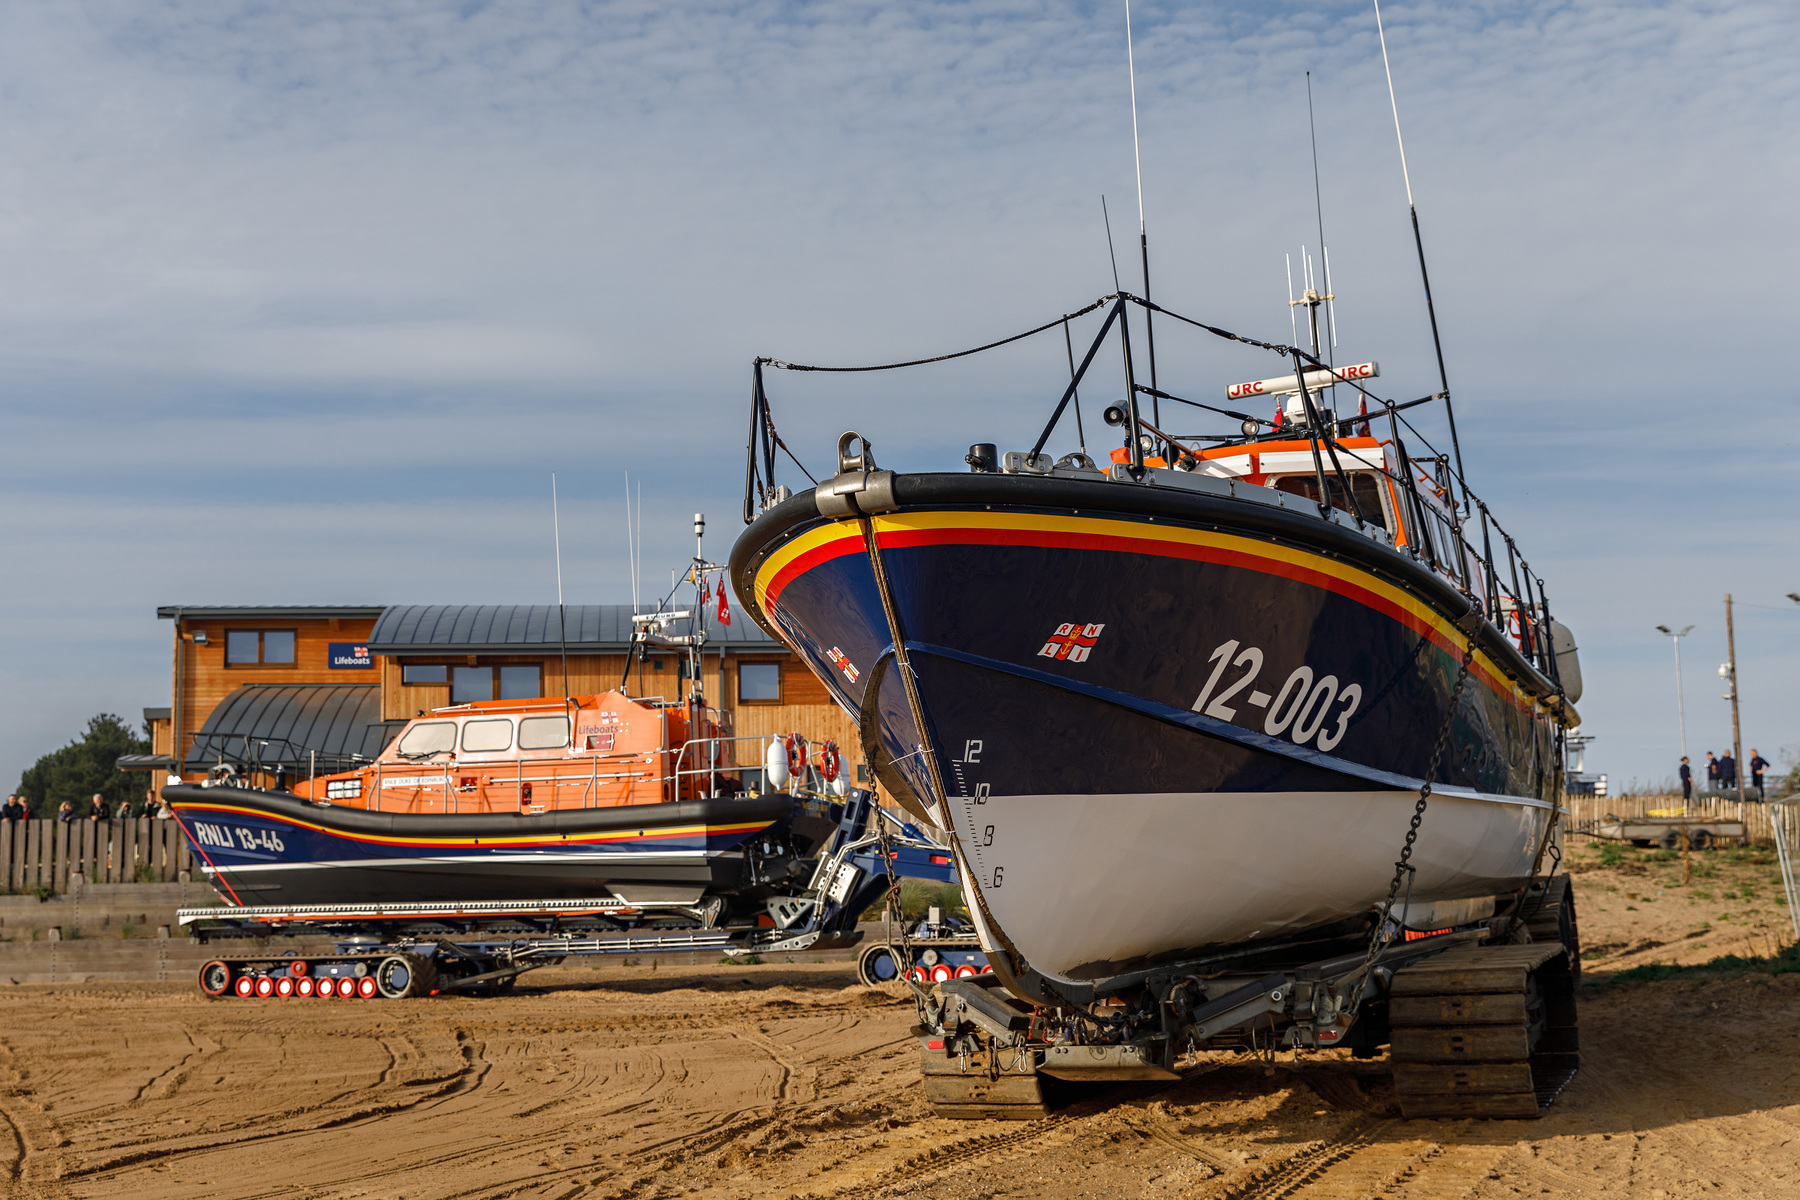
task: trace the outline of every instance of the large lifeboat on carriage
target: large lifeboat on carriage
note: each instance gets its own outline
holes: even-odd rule
[[[762,367],[756,363],[746,522],[731,559],[736,592],[757,621],[804,657],[859,722],[876,777],[915,813],[951,832],[970,910],[995,967],[1021,997],[1043,1003],[1171,962],[1215,961],[1263,948],[1370,936],[1422,791],[1431,792],[1395,913],[1424,930],[1477,918],[1526,886],[1546,851],[1560,794],[1560,740],[1580,693],[1571,638],[1550,619],[1542,585],[1445,455],[1426,447],[1395,406],[1369,391],[1375,367],[1331,368],[1314,355],[1187,323],[1283,355],[1296,373],[1227,390],[1277,400],[1273,419],[1207,403],[1243,430],[1211,439],[1167,435],[1138,404],[1181,399],[1135,381],[1127,338],[1125,396],[1106,413],[1125,443],[1100,464],[1081,451],[1053,460],[1043,449],[1113,324],[1168,311],[1122,292],[1097,303],[1109,316],[1036,444],[1002,455],[992,443],[971,447],[967,473],[882,471],[859,434],[839,441],[837,474],[796,495],[773,484],[775,428]],[[1356,406],[1341,420],[1322,392],[1334,386]]]
[[[175,785],[164,790],[216,889],[231,903],[242,905],[604,898],[703,909],[714,896],[753,896],[783,885],[837,824],[832,804],[848,790],[842,757],[830,743],[811,748],[798,736],[772,740],[765,757],[761,738],[738,739],[701,705],[607,693],[590,696],[460,704],[417,716],[372,763],[269,790],[238,786]],[[749,766],[763,769],[747,788],[734,746],[750,743]]]

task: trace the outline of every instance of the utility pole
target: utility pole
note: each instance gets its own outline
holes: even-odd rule
[[[1734,761],[1738,763],[1736,774],[1739,804],[1745,801],[1744,790],[1738,692],[1735,665],[1735,651],[1732,596],[1728,592],[1725,596],[1728,648],[1727,676],[1732,715]]]

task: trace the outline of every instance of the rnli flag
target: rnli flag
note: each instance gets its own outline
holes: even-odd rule
[[[731,621],[731,616],[728,604],[728,589],[722,578],[719,584],[717,617],[720,624],[730,627]]]

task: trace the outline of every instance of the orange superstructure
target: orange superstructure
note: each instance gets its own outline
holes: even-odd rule
[[[688,800],[743,790],[732,749],[735,741],[712,713],[682,704],[612,692],[582,697],[477,702],[437,709],[413,719],[373,762],[358,769],[302,781],[292,790],[303,798],[376,811],[404,813],[528,813]]]

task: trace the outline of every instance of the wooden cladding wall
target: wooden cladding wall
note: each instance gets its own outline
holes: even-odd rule
[[[61,822],[51,819],[0,821],[0,886],[17,894],[45,888],[57,893],[67,892],[72,875],[96,883],[174,882],[195,867],[190,847],[177,821],[170,819],[139,818],[126,820]]]
[[[374,627],[374,618],[271,618],[263,619],[183,619],[177,623],[175,649],[177,659],[171,679],[178,680],[181,694],[174,697],[183,753],[219,702],[240,686],[251,683],[374,683],[376,670],[329,668],[328,643],[365,641]],[[291,664],[226,666],[226,631],[232,629],[295,630],[295,661]],[[194,632],[205,632],[208,645],[195,645],[190,638]]]
[[[855,719],[834,703],[811,705],[760,705],[739,707],[734,714],[737,735],[767,737],[798,733],[814,744],[828,740],[835,741],[852,768],[851,782],[855,782],[854,767],[863,761],[858,739]],[[761,751],[750,743],[739,743],[738,754],[741,765],[754,766],[760,761]]]

